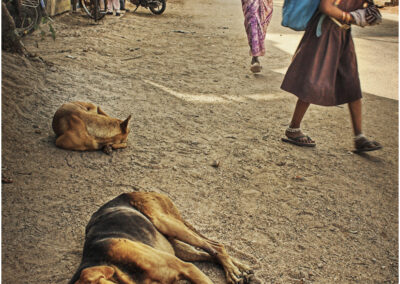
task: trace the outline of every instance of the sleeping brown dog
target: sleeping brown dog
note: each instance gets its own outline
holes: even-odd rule
[[[131,115],[124,121],[109,116],[98,107],[93,104],[84,102],[70,102],[62,105],[56,112],[53,118],[52,127],[57,136],[56,145],[61,148],[80,151],[89,150],[97,150],[102,149],[108,154],[112,149],[127,148],[127,137],[129,133],[128,125]]]
[[[175,283],[180,280],[186,280],[196,284],[212,284],[211,280],[193,264],[185,261],[216,261],[221,264],[229,284],[260,283],[249,268],[228,255],[223,245],[206,238],[199,233],[181,217],[179,212],[170,199],[165,195],[149,192],[134,192],[121,195],[105,204],[93,214],[86,228],[86,234],[81,263],[69,284],[110,284],[115,283],[126,284]]]

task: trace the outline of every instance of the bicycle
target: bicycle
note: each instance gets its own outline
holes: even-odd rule
[[[80,7],[81,7],[88,16],[96,21],[100,20],[101,19],[106,15],[107,9],[107,5],[106,1],[102,0],[79,0]]]
[[[40,24],[43,16],[51,20],[48,16],[46,12],[46,0],[13,0],[6,3],[6,6],[14,20],[15,25],[17,29],[15,29],[19,36],[23,36],[31,32],[37,28]]]

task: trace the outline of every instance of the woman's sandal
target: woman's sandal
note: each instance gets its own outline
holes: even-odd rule
[[[298,135],[300,136],[283,138],[280,139],[284,142],[293,144],[298,146],[307,147],[315,147],[316,145],[316,144],[309,136],[302,134]],[[300,128],[287,128],[286,132],[292,132],[290,133],[298,132],[302,133],[301,132]]]
[[[260,62],[258,58],[259,57],[253,56],[251,61],[251,65],[250,69],[253,73],[257,73],[261,72],[262,67]]]
[[[362,135],[357,136],[354,143],[355,143],[355,150],[352,151],[355,153],[359,153],[373,151],[377,150],[382,149],[382,146],[377,142],[368,140],[365,136],[361,134]]]
[[[252,63],[250,69],[253,73],[257,73],[261,72],[262,67],[260,63],[258,62],[254,62],[256,63]]]

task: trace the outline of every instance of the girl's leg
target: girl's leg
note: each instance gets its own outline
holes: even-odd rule
[[[362,152],[378,150],[382,148],[382,147],[378,142],[369,140],[363,135],[362,130],[362,106],[361,99],[355,101],[348,104],[350,112],[353,129],[355,138],[354,137],[355,148],[356,148],[355,152]]]
[[[357,100],[348,104],[350,112],[352,123],[354,134],[356,136],[362,134],[362,108],[361,99]]]
[[[299,99],[298,99],[289,127],[286,131],[285,134],[291,141],[287,141],[287,139],[284,139],[285,142],[291,142],[295,140],[295,141],[299,143],[293,143],[296,144],[296,145],[303,144],[300,146],[304,146],[304,144],[312,145],[315,146],[315,141],[313,140],[309,137],[303,134],[300,128],[300,125],[303,118],[310,104]]]
[[[310,104],[299,99],[298,99],[292,118],[291,122],[289,126],[291,128],[300,128],[300,125],[303,118]]]

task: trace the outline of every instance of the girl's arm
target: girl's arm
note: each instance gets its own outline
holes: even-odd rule
[[[321,12],[340,21],[344,22],[349,23],[349,24],[354,22],[353,18],[349,13],[345,12],[336,6],[335,5],[336,0],[321,0],[319,8]]]

